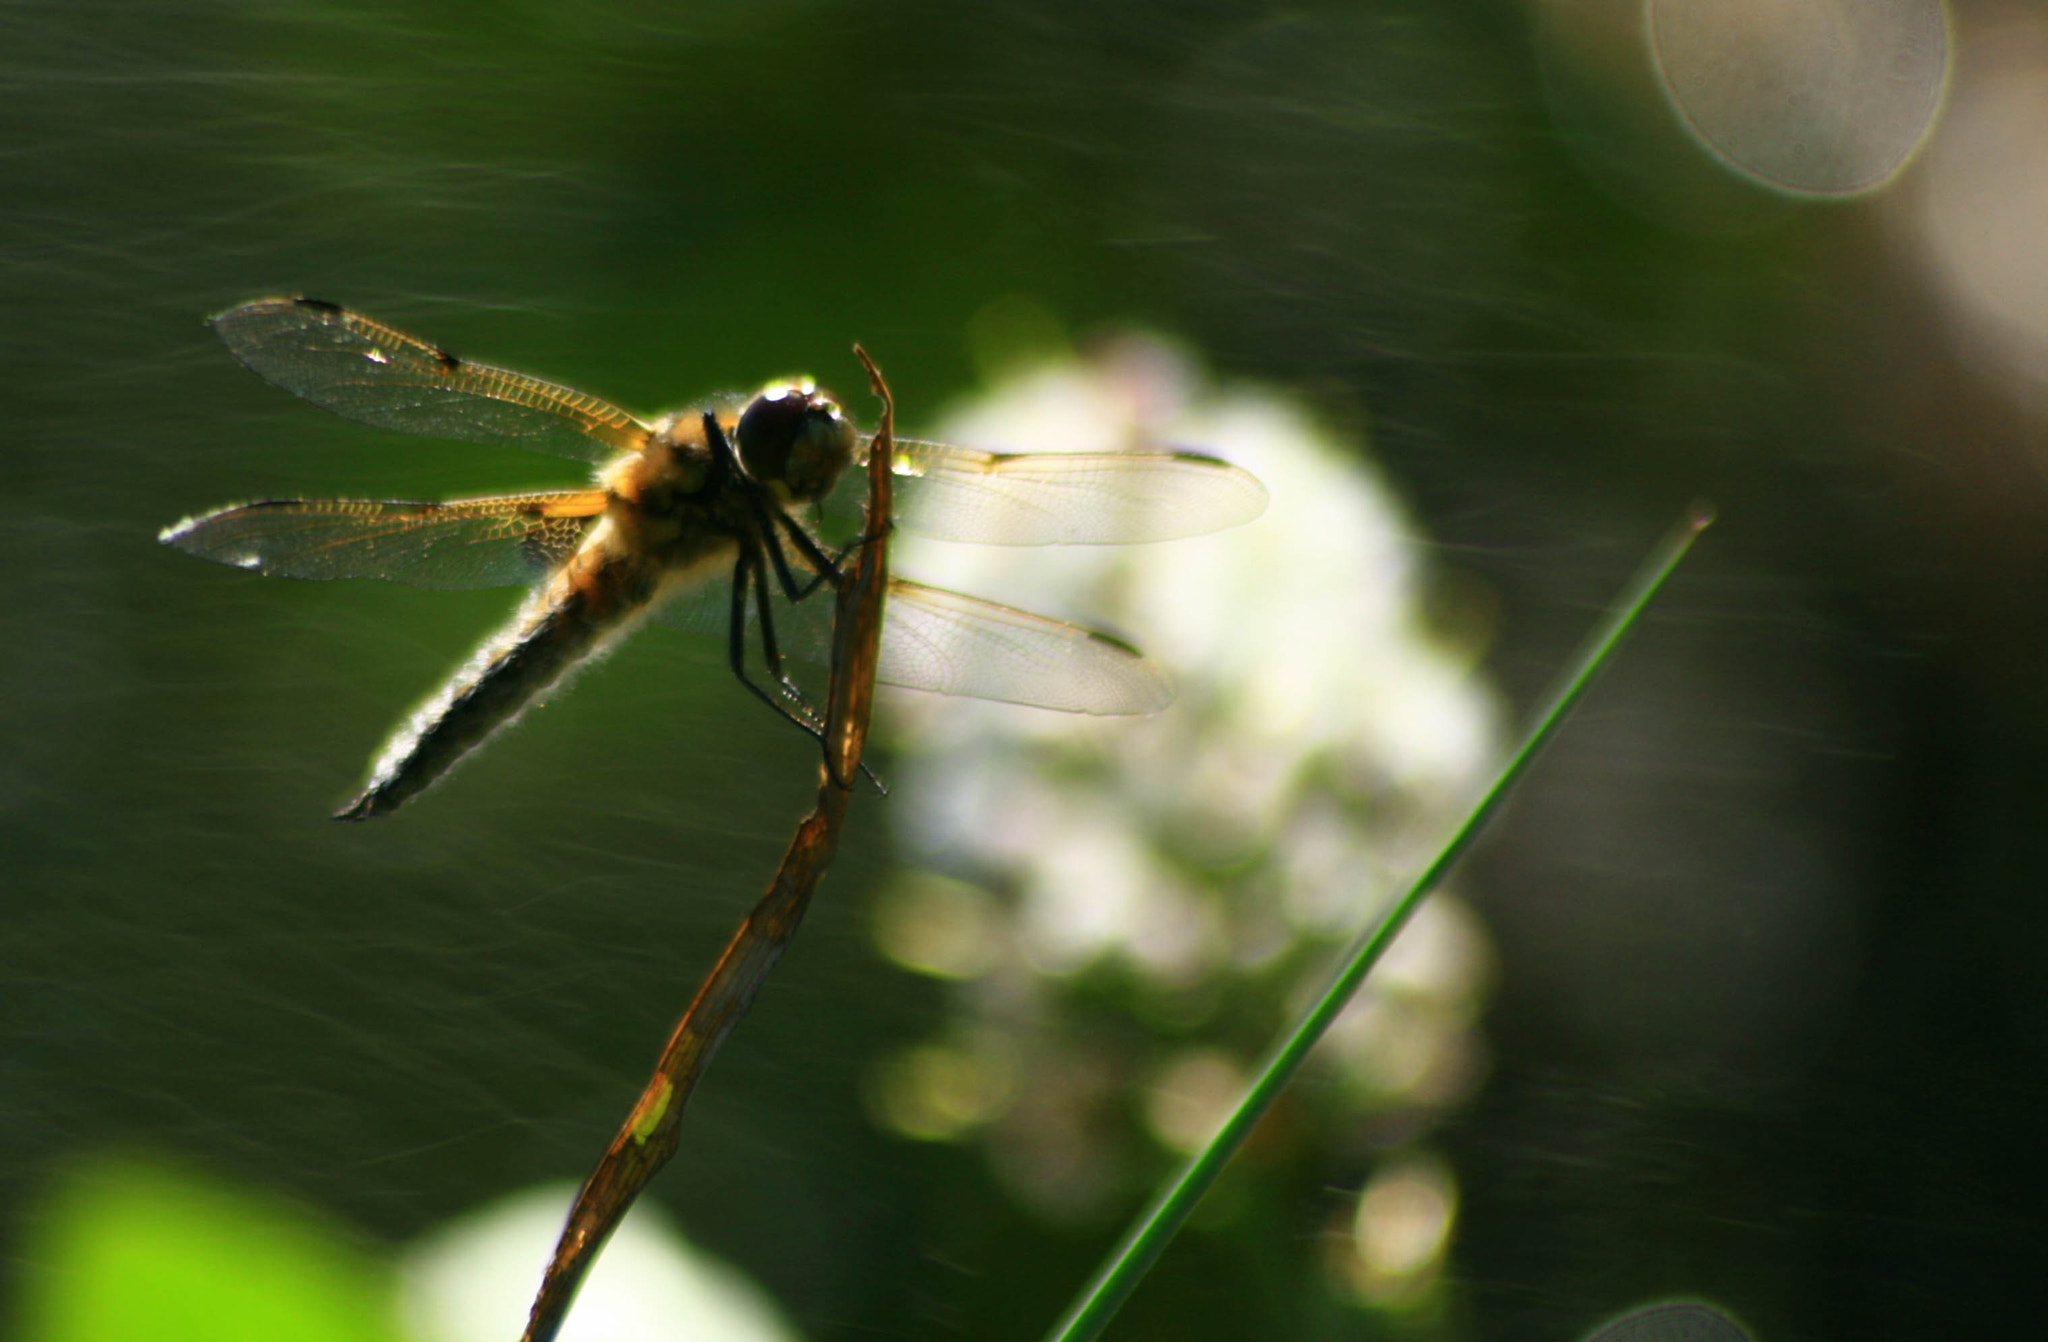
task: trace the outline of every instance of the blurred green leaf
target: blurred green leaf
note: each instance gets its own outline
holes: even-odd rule
[[[288,1202],[233,1188],[161,1160],[133,1157],[101,1158],[76,1166],[60,1181],[32,1226],[23,1256],[24,1337],[32,1342],[341,1342],[395,1342],[400,1335],[393,1316],[389,1270],[329,1224]]]

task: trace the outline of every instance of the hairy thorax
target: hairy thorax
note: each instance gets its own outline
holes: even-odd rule
[[[731,562],[736,542],[754,524],[740,490],[723,487],[698,414],[678,413],[657,422],[646,446],[609,464],[599,477],[608,497],[605,514],[552,583],[559,595],[571,599],[585,619],[602,622],[650,602],[662,588]]]

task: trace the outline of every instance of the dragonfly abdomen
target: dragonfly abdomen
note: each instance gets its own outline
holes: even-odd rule
[[[367,786],[334,818],[357,821],[388,813],[431,785],[466,755],[512,721],[539,696],[563,683],[572,671],[629,629],[649,606],[658,572],[588,547],[568,567],[531,596],[508,626],[491,637],[398,729],[379,756]]]

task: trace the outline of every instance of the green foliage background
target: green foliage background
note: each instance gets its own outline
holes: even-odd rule
[[[558,462],[363,431],[260,385],[217,348],[200,318],[260,292],[302,292],[349,303],[454,348],[653,410],[799,368],[852,390],[856,337],[883,362],[912,432],[1001,349],[1003,304],[1022,297],[1078,333],[1135,320],[1187,337],[1227,375],[1275,379],[1374,442],[1440,546],[1446,589],[1493,593],[1492,670],[1525,702],[1687,497],[1715,496],[1726,520],[1586,732],[1554,753],[1484,864],[1507,960],[1496,1085],[1453,1139],[1467,1193],[1453,1336],[1558,1337],[1647,1293],[1704,1290],[1782,1337],[1947,1331],[2038,1316],[2015,1269],[2038,1259],[2044,974],[2040,827],[2042,491],[2020,448],[2030,431],[1956,366],[1866,206],[1801,207],[1708,179],[1646,184],[1620,170],[1603,103],[1510,5],[747,3],[15,4],[0,15],[0,648],[0,1226],[26,1246],[61,1161],[111,1144],[163,1150],[233,1183],[273,1189],[392,1245],[508,1186],[581,1174],[634,1091],[686,991],[770,867],[810,782],[806,745],[745,703],[711,648],[642,637],[406,817],[358,828],[323,820],[392,720],[500,615],[506,596],[255,582],[160,550],[157,528],[229,499],[301,493],[427,497],[574,481]],[[700,1094],[661,1196],[695,1237],[762,1279],[813,1336],[1028,1337],[1052,1318],[1113,1228],[1043,1229],[1004,1204],[969,1151],[891,1142],[859,1110],[863,1060],[926,1027],[934,1000],[867,949],[859,896],[890,860],[874,816],[856,832],[800,942]],[[1305,1296],[1328,1206],[1281,1225],[1212,1226],[1174,1254],[1132,1307],[1127,1336],[1354,1336],[1360,1320]],[[1705,944],[1766,975],[1773,997],[1661,991],[1654,967]],[[1795,945],[1722,921],[1734,890],[1826,891]],[[1686,888],[1689,921],[1574,920],[1587,892]],[[1761,823],[1792,818],[1799,844],[1755,844]]]

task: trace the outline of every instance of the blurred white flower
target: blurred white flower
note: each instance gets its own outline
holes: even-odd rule
[[[663,1342],[682,1337],[718,1338],[723,1342],[796,1342],[799,1336],[764,1291],[739,1271],[691,1246],[656,1207],[642,1200],[628,1214],[595,1263],[559,1333],[560,1342]],[[401,1312],[415,1342],[498,1342],[521,1335],[532,1298],[577,1190],[563,1183],[517,1192],[448,1224],[409,1247],[401,1263]]]
[[[878,939],[894,960],[953,983],[954,1017],[945,1040],[884,1063],[873,1090],[879,1120],[910,1136],[980,1139],[1018,1199],[1054,1219],[1095,1216],[1150,1180],[1160,1148],[1186,1149],[1210,1130],[1285,1017],[1327,975],[1332,949],[1376,916],[1483,782],[1498,754],[1496,701],[1459,654],[1434,641],[1421,608],[1410,528],[1356,452],[1329,442],[1300,407],[1270,392],[1209,389],[1187,358],[1152,338],[1124,337],[1090,358],[1035,365],[934,426],[935,437],[1003,452],[1199,449],[1258,474],[1272,498],[1259,521],[1216,535],[1152,545],[1001,549],[898,539],[893,564],[908,576],[1114,631],[1139,646],[1176,681],[1177,702],[1149,719],[1094,718],[908,693],[890,701],[903,748],[889,813],[925,871],[905,876],[878,906]],[[1472,1090],[1484,1069],[1475,1025],[1488,982],[1489,950],[1475,915],[1441,894],[1424,908],[1313,1061],[1326,1078],[1296,1136],[1355,1158],[1382,1133],[1403,1137]],[[957,1058],[993,1047],[1001,1058],[978,1073]],[[926,937],[906,931],[922,910],[944,926]]]

